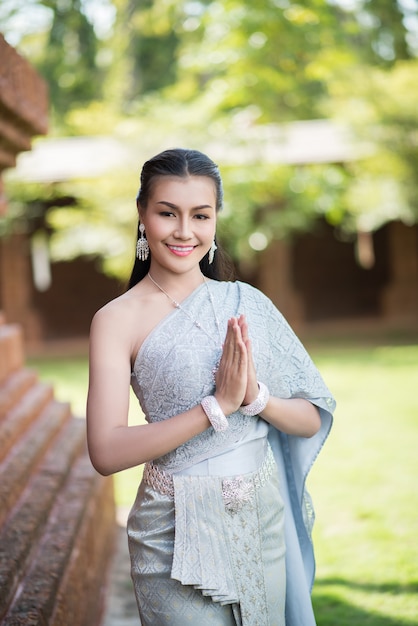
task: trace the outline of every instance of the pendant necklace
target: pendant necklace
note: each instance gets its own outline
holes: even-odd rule
[[[147,274],[151,281],[171,302],[175,308],[183,312],[193,323],[193,325],[203,332],[218,345],[216,340],[211,333],[210,333],[203,327],[199,321],[194,319],[192,315],[177,301],[168,294],[152,277],[150,273]],[[209,288],[208,283],[203,274],[203,281],[206,286],[207,291],[213,312],[219,338],[219,347],[221,351],[223,342],[218,317],[217,317],[213,299],[212,294]]]

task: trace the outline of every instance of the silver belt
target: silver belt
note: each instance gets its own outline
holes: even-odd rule
[[[225,505],[226,510],[232,513],[239,511],[242,506],[252,498],[255,491],[264,485],[271,476],[275,467],[275,462],[271,448],[268,446],[265,458],[257,471],[253,473],[224,478],[222,481],[222,495]],[[161,469],[154,462],[149,462],[144,465],[143,479],[145,483],[153,489],[161,494],[169,497],[174,500],[175,492],[173,475]]]

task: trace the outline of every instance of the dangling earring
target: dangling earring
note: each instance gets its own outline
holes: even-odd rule
[[[209,250],[208,256],[208,260],[209,264],[212,264],[214,259],[215,251],[217,250],[217,246],[215,242],[215,240],[213,240],[212,244]]]
[[[150,251],[148,242],[145,236],[145,226],[141,223],[139,226],[140,237],[138,239],[136,247],[136,255],[139,260],[143,261],[147,260]]]

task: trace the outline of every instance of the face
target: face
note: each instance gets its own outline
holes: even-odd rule
[[[151,252],[151,267],[154,272],[157,266],[176,272],[183,272],[199,268],[199,262],[209,250],[214,239],[216,226],[216,197],[215,184],[209,177],[201,176],[192,176],[185,178],[173,176],[162,176],[155,181],[146,207],[140,207],[140,221],[144,223],[146,235]]]

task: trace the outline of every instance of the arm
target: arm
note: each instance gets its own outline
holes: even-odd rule
[[[138,465],[166,454],[210,427],[210,423],[200,404],[184,413],[173,416],[161,422],[136,426],[128,426],[128,419],[131,367],[130,360],[132,348],[129,332],[130,324],[126,323],[118,308],[109,307],[101,310],[93,319],[90,337],[90,364],[89,387],[87,405],[87,435],[89,451],[92,463],[99,473],[106,475]],[[241,405],[245,387],[247,365],[245,360],[246,352],[237,324],[229,324],[221,362],[216,394],[218,402],[225,413],[229,414]],[[240,355],[244,358],[244,367],[241,363]]]
[[[260,414],[262,418],[283,432],[291,435],[295,435],[307,438],[311,437],[317,433],[321,424],[319,411],[317,407],[307,400],[300,398],[283,399],[271,396],[270,397],[266,407]]]
[[[317,433],[321,424],[319,412],[316,406],[307,400],[300,398],[285,399],[271,396],[265,408],[260,414],[262,418],[286,434],[295,435],[308,438]],[[246,346],[248,358],[248,380],[243,405],[249,404],[255,400],[258,394],[258,388],[256,372],[252,354],[251,343],[248,333],[248,327],[244,316],[239,317],[239,324],[243,340]]]

